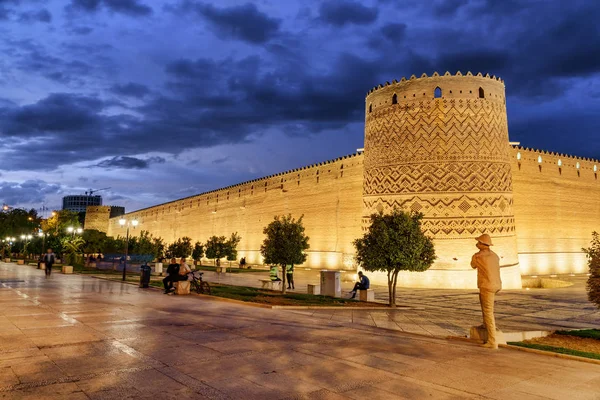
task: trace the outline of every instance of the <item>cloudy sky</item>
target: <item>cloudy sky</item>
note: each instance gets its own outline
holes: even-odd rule
[[[104,204],[124,205],[131,210],[348,154],[363,146],[364,96],[376,84],[422,73],[468,71],[495,74],[504,78],[507,89],[510,138],[527,146],[599,159],[600,106],[600,3],[595,1],[561,0],[238,0],[200,1],[186,0],[0,0],[0,202],[19,207],[60,208],[60,197],[103,187]]]

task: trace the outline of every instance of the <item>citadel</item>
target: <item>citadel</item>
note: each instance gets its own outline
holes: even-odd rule
[[[423,230],[434,240],[437,257],[435,264],[425,273],[400,273],[398,284],[405,287],[476,288],[476,272],[469,266],[471,255],[476,251],[474,238],[484,232],[491,235],[501,262],[501,273],[504,289],[521,288],[521,275],[575,274],[588,272],[583,248],[588,245],[593,230],[600,230],[600,186],[597,160],[520,147],[509,141],[504,82],[496,76],[446,73],[387,82],[369,91],[366,98],[364,151],[306,167],[292,170],[128,213],[126,218],[137,218],[141,228],[169,242],[184,236],[204,242],[213,235],[241,234],[238,257],[245,257],[249,264],[262,264],[260,246],[264,238],[263,229],[275,216],[290,213],[296,217],[303,215],[310,246],[305,268],[355,270],[353,240],[361,236],[369,215],[378,211],[388,211],[395,207],[424,213]],[[125,229],[118,224],[119,217],[110,218],[110,206],[89,206],[84,228],[104,231],[110,236],[125,236]],[[385,284],[385,276],[374,274],[372,281]]]

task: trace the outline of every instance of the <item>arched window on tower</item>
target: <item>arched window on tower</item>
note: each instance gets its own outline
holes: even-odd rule
[[[442,96],[442,89],[440,87],[436,87],[434,91],[434,98],[441,98]]]
[[[397,94],[394,94],[392,98],[392,104],[398,104],[398,101]]]
[[[484,90],[481,86],[479,89],[479,98],[485,98]]]
[[[373,112],[372,111],[372,104],[370,104],[369,107],[369,113]]]

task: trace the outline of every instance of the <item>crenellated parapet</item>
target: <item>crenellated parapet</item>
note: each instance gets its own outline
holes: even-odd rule
[[[395,80],[373,88],[367,93],[365,113],[368,118],[371,113],[393,106],[408,107],[414,107],[415,103],[435,99],[439,102],[456,100],[460,101],[481,100],[493,104],[505,105],[505,90],[504,81],[496,76],[484,75],[480,73],[474,75],[470,72],[464,75],[460,71],[453,75],[448,72],[440,76],[436,71],[431,77],[424,73],[418,78],[413,74],[409,79],[403,78],[399,81]]]
[[[596,159],[569,155],[567,154],[542,150],[513,145],[511,150],[512,154],[513,163],[516,163],[518,172],[526,164],[527,167],[535,166],[541,172],[555,172],[561,175],[565,173],[569,175],[576,175],[584,178],[588,177],[597,180],[600,169],[600,161]]]

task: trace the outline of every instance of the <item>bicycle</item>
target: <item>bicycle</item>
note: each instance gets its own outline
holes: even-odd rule
[[[191,287],[199,294],[206,294],[211,295],[211,289],[209,283],[202,279],[203,272],[197,271],[193,271],[189,274],[192,279],[190,282]]]

